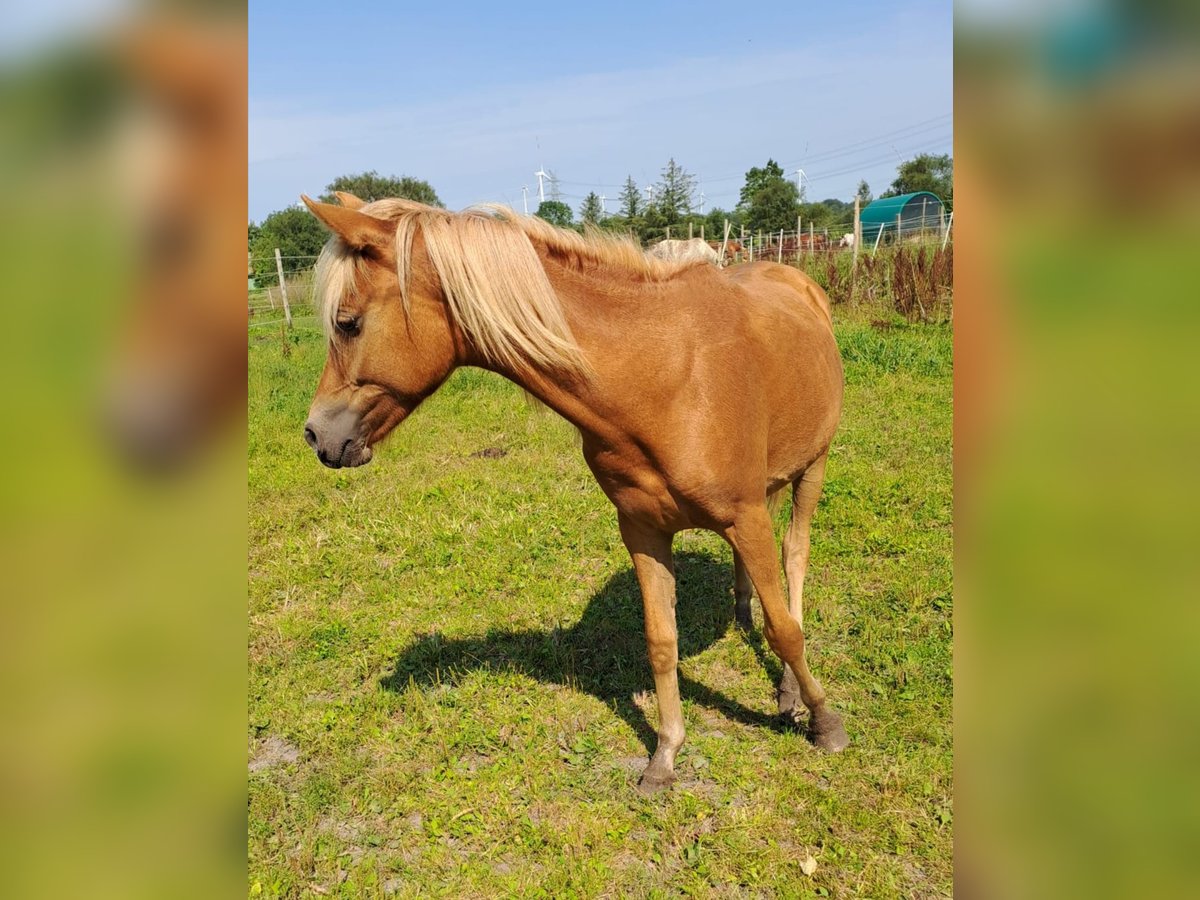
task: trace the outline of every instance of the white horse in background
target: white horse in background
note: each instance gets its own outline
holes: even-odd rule
[[[853,248],[855,241],[855,234],[851,232],[842,236],[837,245],[842,248]]]
[[[686,240],[670,239],[664,240],[648,248],[646,252],[648,256],[669,261],[679,261],[702,260],[720,266],[720,254],[703,240],[696,238]]]

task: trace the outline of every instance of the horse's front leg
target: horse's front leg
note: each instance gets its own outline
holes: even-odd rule
[[[677,673],[678,653],[675,614],[675,581],[671,551],[672,535],[637,523],[622,514],[619,518],[622,537],[631,556],[643,598],[648,655],[654,677],[659,711],[658,743],[653,756],[639,783],[639,789],[645,793],[651,793],[668,786],[674,781],[674,762],[685,736]]]

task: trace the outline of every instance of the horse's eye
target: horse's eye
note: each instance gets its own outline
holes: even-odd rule
[[[359,317],[346,317],[336,319],[336,326],[338,331],[347,336],[356,336],[359,332]]]

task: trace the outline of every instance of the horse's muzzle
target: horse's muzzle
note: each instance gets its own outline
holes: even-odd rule
[[[360,417],[347,406],[332,410],[314,410],[305,426],[304,433],[305,440],[316,453],[321,463],[330,468],[355,467],[369,462],[373,455],[363,430]]]

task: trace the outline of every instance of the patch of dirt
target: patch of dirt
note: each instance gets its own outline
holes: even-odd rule
[[[644,756],[628,756],[615,759],[616,766],[635,774],[640,774],[648,764],[648,757]]]
[[[318,823],[318,829],[323,832],[335,836],[344,843],[351,844],[357,840],[361,832],[360,827],[344,822],[338,821],[327,816]]]
[[[497,459],[505,457],[509,451],[498,447],[488,447],[470,454],[472,458],[493,459]]]
[[[460,757],[456,764],[456,767],[467,772],[474,772],[480,767],[485,766],[491,762],[490,758],[484,755],[474,752],[469,752]]]
[[[266,738],[259,746],[253,757],[248,764],[249,772],[255,772],[280,765],[296,763],[299,759],[300,751],[297,747],[279,736],[273,735]]]

